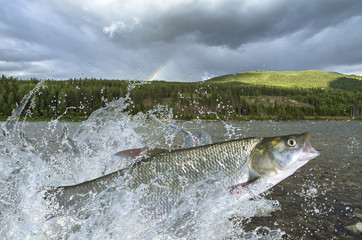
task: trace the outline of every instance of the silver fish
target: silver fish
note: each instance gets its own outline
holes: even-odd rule
[[[117,178],[122,178],[122,188],[128,191],[141,188],[145,193],[140,202],[146,211],[152,211],[155,216],[164,217],[169,213],[172,206],[178,199],[194,185],[209,179],[219,179],[214,183],[225,187],[225,191],[232,194],[239,193],[241,198],[247,199],[259,194],[291,175],[310,160],[318,156],[320,152],[311,147],[308,132],[304,134],[262,138],[248,138],[229,141],[191,148],[168,151],[159,149],[150,150],[144,149],[127,150],[117,154],[139,159],[128,167],[101,177],[75,185],[69,186],[51,187],[46,189],[45,198],[53,203],[57,203],[65,209],[78,204],[91,196],[107,189]]]

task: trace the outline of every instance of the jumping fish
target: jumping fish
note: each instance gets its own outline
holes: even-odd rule
[[[139,159],[128,167],[101,177],[75,185],[46,188],[44,199],[49,201],[65,208],[75,205],[85,200],[85,196],[97,194],[105,190],[117,179],[122,179],[122,188],[130,191],[141,188],[145,194],[141,202],[143,206],[147,206],[159,216],[165,216],[176,201],[194,185],[210,179],[219,178],[214,183],[225,187],[225,191],[232,194],[239,193],[241,198],[247,199],[257,195],[275,185],[292,174],[310,160],[318,156],[319,152],[311,146],[308,133],[276,137],[257,138],[245,138],[196,147],[169,151],[158,149],[151,150],[143,149],[137,149],[122,151],[117,155],[130,156]]]

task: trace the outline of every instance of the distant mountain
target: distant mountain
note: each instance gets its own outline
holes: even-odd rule
[[[275,71],[255,71],[236,73],[217,77],[206,80],[206,82],[213,83],[241,83],[249,85],[262,85],[282,87],[290,87],[313,88],[331,88],[347,90],[357,90],[362,91],[362,76],[350,75],[346,75],[334,72],[314,70],[309,70],[307,71],[283,71],[279,72]]]

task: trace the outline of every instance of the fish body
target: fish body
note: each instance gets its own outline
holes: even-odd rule
[[[103,191],[109,187],[115,179],[122,177],[122,188],[131,191],[142,189],[144,193],[140,200],[146,211],[152,211],[155,216],[167,216],[173,204],[186,192],[193,186],[209,179],[216,179],[215,184],[222,186],[231,193],[243,192],[243,197],[248,198],[268,189],[292,174],[311,159],[320,154],[310,146],[309,133],[271,138],[249,138],[234,140],[191,148],[170,151],[162,150],[145,151],[141,150],[130,152],[135,153],[141,152],[146,153],[143,157],[128,167],[96,179],[79,184],[70,186],[52,187],[46,191],[46,198],[57,202],[62,206],[68,207],[77,204],[89,196]],[[252,190],[253,185],[257,187]]]

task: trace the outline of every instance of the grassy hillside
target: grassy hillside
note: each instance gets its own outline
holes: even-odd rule
[[[227,83],[238,82],[250,85],[262,85],[282,87],[291,87],[314,88],[331,88],[349,90],[358,90],[362,91],[362,76],[349,75],[345,75],[333,72],[312,70],[307,71],[286,71],[282,72],[270,71],[254,71],[231,74],[217,77],[207,80],[207,82]]]

